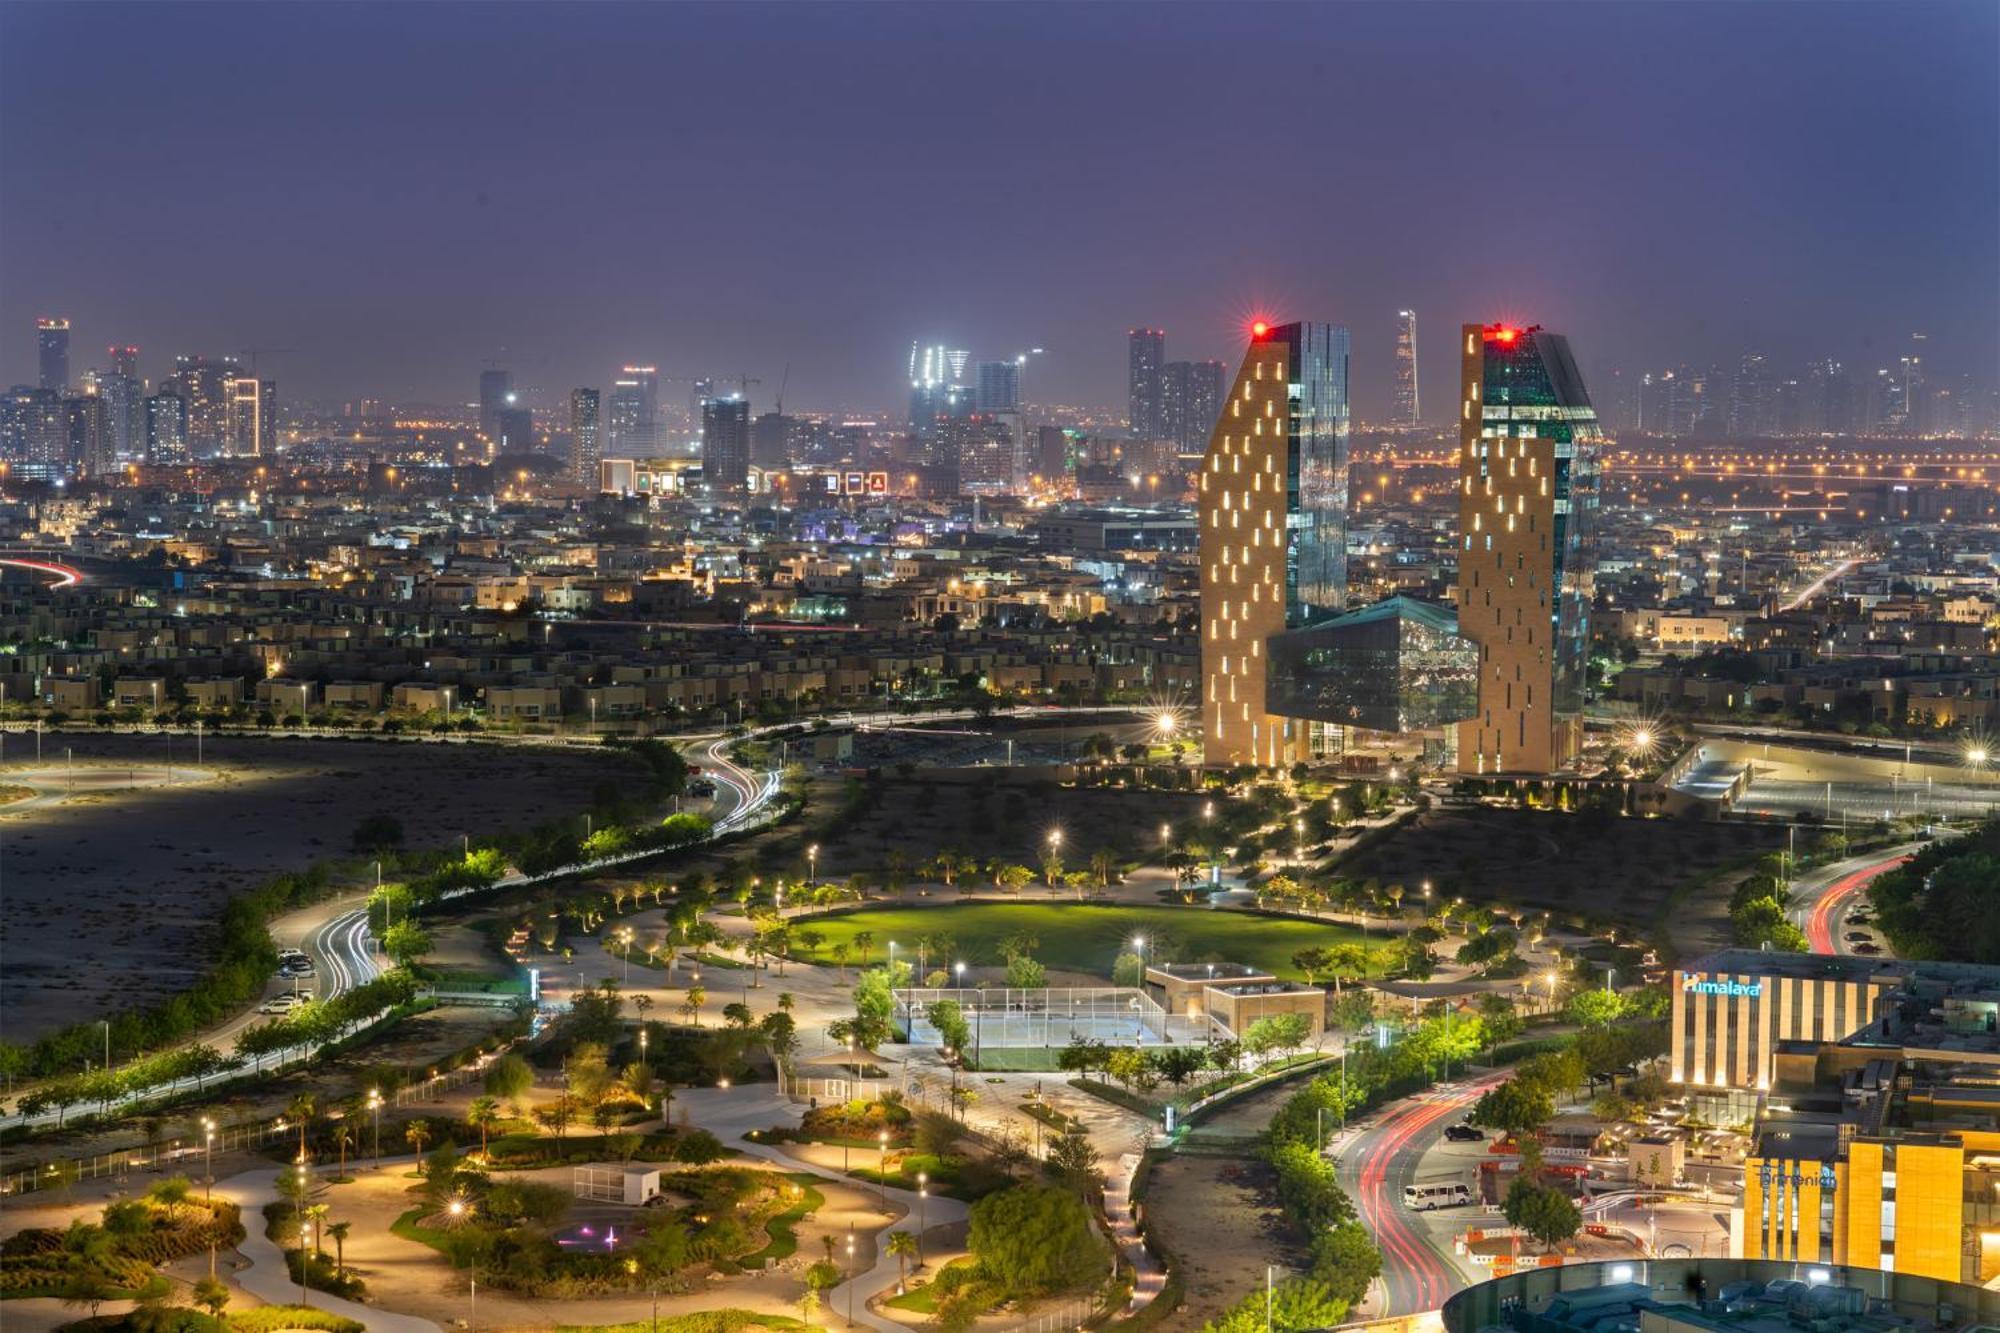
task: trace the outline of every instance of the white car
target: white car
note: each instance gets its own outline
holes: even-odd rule
[[[309,993],[279,995],[266,1000],[259,1008],[259,1012],[265,1014],[285,1014],[311,1000],[313,996]]]

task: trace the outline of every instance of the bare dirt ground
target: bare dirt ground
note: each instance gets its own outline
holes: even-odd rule
[[[838,878],[857,870],[880,870],[893,850],[915,866],[944,848],[982,859],[1001,858],[1038,868],[1051,830],[1060,829],[1062,859],[1071,870],[1086,867],[1093,852],[1106,847],[1127,860],[1158,856],[1162,824],[1187,832],[1197,829],[1205,797],[1199,793],[1119,788],[1063,788],[1052,782],[1001,782],[997,770],[991,780],[943,781],[886,776],[879,784],[880,800],[836,836],[822,841],[819,866],[822,877]]]
[[[1414,895],[1418,885],[1430,880],[1437,895],[1615,920],[1650,930],[1673,908],[1676,915],[1719,899],[1726,906],[1727,888],[1695,888],[1676,899],[1677,891],[1717,880],[1723,871],[1758,853],[1783,848],[1783,832],[1746,824],[1604,817],[1539,811],[1475,807],[1434,809],[1381,842],[1341,859],[1334,869],[1341,876],[1403,885]]]
[[[372,813],[391,813],[404,824],[407,846],[428,847],[585,808],[598,781],[621,780],[628,770],[611,755],[527,747],[234,737],[205,741],[202,768],[213,776],[203,783],[110,791],[78,791],[77,797],[0,812],[0,836],[6,843],[6,892],[0,896],[0,1003],[10,1040],[23,1040],[105,1010],[146,1004],[185,989],[204,967],[215,912],[227,898],[273,876],[349,854],[355,824]],[[79,773],[166,769],[165,737],[52,734],[44,738],[42,768],[62,767],[68,749]],[[187,766],[194,757],[190,739],[174,737],[174,761]]]
[[[1173,1328],[1195,1328],[1225,1311],[1263,1283],[1266,1264],[1298,1262],[1278,1209],[1270,1199],[1267,1165],[1254,1159],[1181,1155],[1165,1158],[1155,1165],[1144,1199],[1147,1225],[1183,1274],[1185,1300],[1173,1319]]]

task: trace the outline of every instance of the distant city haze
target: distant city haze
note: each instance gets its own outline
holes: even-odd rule
[[[912,342],[969,348],[975,361],[1046,348],[1023,372],[1023,398],[1124,410],[1128,327],[1165,328],[1170,358],[1239,360],[1249,319],[1337,321],[1351,329],[1356,413],[1381,420],[1392,408],[1397,311],[1416,310],[1427,415],[1449,414],[1461,322],[1532,319],[1571,335],[1594,393],[1650,370],[1763,354],[1787,368],[1821,357],[1888,366],[1922,333],[1929,372],[1989,383],[2000,354],[2000,8],[1969,1],[1911,4],[738,5],[5,5],[0,24],[0,384],[35,382],[35,316],[70,318],[74,374],[106,363],[107,344],[138,345],[140,375],[157,381],[179,352],[219,356],[261,347],[288,400],[475,401],[480,368],[497,363],[543,408],[638,361],[672,378],[758,376],[749,396],[761,412],[783,379],[788,409],[902,412]]]

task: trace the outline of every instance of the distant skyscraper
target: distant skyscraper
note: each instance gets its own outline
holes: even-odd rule
[[[509,403],[513,390],[512,372],[504,369],[489,369],[481,372],[479,379],[479,431],[489,444],[497,440],[499,429],[499,414]]]
[[[537,441],[534,430],[532,409],[518,405],[514,395],[510,395],[509,404],[501,409],[497,417],[497,435],[494,441],[495,456],[502,454],[520,456],[537,452]]]
[[[188,409],[187,446],[192,457],[203,458],[228,452],[231,435],[228,382],[238,376],[240,368],[230,358],[214,363],[202,356],[181,356],[176,358],[176,370],[173,380]]]
[[[18,474],[52,481],[67,471],[68,427],[63,397],[55,391],[26,385],[13,387],[0,400],[0,461],[4,461]]]
[[[1161,438],[1171,441],[1180,455],[1199,455],[1205,450],[1221,409],[1225,368],[1220,361],[1167,362],[1162,374]]]
[[[977,396],[973,388],[962,382],[968,353],[941,345],[923,346],[913,344],[910,357],[909,462],[945,474],[956,473],[962,444],[959,423],[972,411]],[[956,484],[946,475],[947,490]]]
[[[260,380],[253,376],[236,376],[227,380],[225,386],[228,415],[227,443],[222,452],[234,456],[267,456],[276,452],[276,383],[270,380]]]
[[[958,445],[958,489],[965,494],[1013,494],[1023,486],[1026,471],[1025,444],[1021,420],[1018,411],[976,412],[965,417],[956,430]]]
[[[137,375],[138,347],[113,347],[106,349],[111,369],[96,376],[99,391],[106,400],[112,451],[118,459],[132,459],[143,455],[145,439],[144,387]]]
[[[1566,339],[1535,327],[1467,324],[1462,328],[1460,538],[1458,581],[1459,632],[1479,645],[1479,715],[1458,728],[1460,772],[1545,774],[1569,767],[1580,752],[1589,609],[1592,595],[1591,538],[1597,495],[1598,423]]]
[[[44,317],[37,320],[39,368],[39,387],[60,394],[67,394],[69,386],[69,360],[70,320]]]
[[[570,431],[573,443],[572,470],[575,480],[587,486],[595,484],[598,478],[601,443],[600,392],[594,388],[575,388],[570,395]]]
[[[977,368],[977,391],[974,410],[983,413],[1014,412],[1020,407],[1020,364],[1017,360],[981,362]]]
[[[1138,328],[1129,331],[1128,365],[1129,419],[1130,434],[1139,439],[1163,438],[1163,406],[1165,351],[1165,330]]]
[[[72,472],[85,477],[98,477],[111,470],[109,440],[109,416],[105,400],[95,393],[69,397],[64,402],[67,437],[67,465]]]
[[[1348,331],[1329,324],[1296,323],[1274,328],[1257,324],[1200,468],[1198,506],[1200,536],[1204,763],[1288,765],[1303,756],[1308,724],[1272,713],[1266,700],[1267,639],[1339,612],[1346,601],[1346,517],[1348,482]]]
[[[757,415],[752,423],[751,438],[751,460],[754,465],[767,468],[781,467],[793,460],[794,432],[794,418],[775,412]]]
[[[652,457],[658,443],[658,375],[656,366],[626,365],[613,385],[609,413],[609,443],[612,454],[623,457]]]
[[[1751,352],[1744,355],[1731,382],[1728,409],[1728,433],[1734,438],[1754,438],[1770,434],[1773,428],[1776,381],[1763,354]]]
[[[185,399],[170,384],[145,400],[145,456],[150,463],[165,465],[184,463],[188,460],[188,408]]]
[[[1421,416],[1418,378],[1416,317],[1413,310],[1399,310],[1396,340],[1396,362],[1395,405],[1396,425],[1414,428],[1419,425]]]
[[[741,394],[710,398],[703,406],[701,443],[703,479],[711,491],[743,492],[747,489],[750,463],[750,404]]]

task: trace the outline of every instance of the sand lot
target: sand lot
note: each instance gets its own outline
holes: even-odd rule
[[[597,781],[627,772],[611,754],[513,746],[241,737],[209,738],[203,745],[202,780],[163,785],[167,742],[163,736],[50,735],[44,738],[41,774],[62,773],[68,748],[78,777],[74,798],[18,802],[0,810],[0,1011],[9,1040],[26,1040],[67,1023],[154,1001],[187,987],[206,962],[210,923],[228,896],[277,874],[348,855],[356,821],[380,811],[401,819],[410,847],[443,846],[464,833],[490,832],[585,808]],[[9,738],[7,775],[37,766],[18,738]],[[182,779],[192,770],[192,739],[175,736],[172,751]]]

